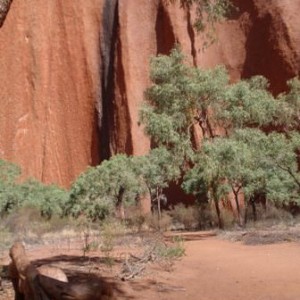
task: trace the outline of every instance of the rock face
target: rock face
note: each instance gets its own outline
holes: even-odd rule
[[[0,3],[0,27],[2,26],[5,20],[7,14],[9,10],[10,6],[12,2],[12,0],[1,0]]]
[[[149,139],[145,136],[139,121],[138,111],[143,98],[143,92],[150,83],[148,74],[150,57],[157,54],[167,54],[176,42],[180,43],[191,64],[206,68],[225,63],[233,81],[261,73],[270,79],[271,89],[276,94],[286,89],[286,80],[299,74],[300,67],[300,22],[297,15],[300,10],[300,0],[233,0],[239,10],[216,28],[216,42],[204,51],[204,34],[197,34],[193,27],[194,13],[160,0],[53,0],[49,1],[35,0],[14,0],[0,31],[0,157],[16,162],[22,166],[25,176],[33,176],[47,183],[54,182],[67,187],[88,165],[94,165],[113,154],[121,152],[138,155],[146,153],[150,147]]]
[[[88,164],[95,164],[99,162],[98,148],[97,119],[96,103],[100,96],[99,82],[101,11],[102,1],[90,0],[67,1],[15,0],[0,31],[0,99],[1,103],[0,118],[0,157],[19,163],[27,176],[33,176],[45,182],[56,182],[63,185],[68,185]]]

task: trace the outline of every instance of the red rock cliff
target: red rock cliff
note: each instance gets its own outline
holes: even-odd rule
[[[270,79],[272,91],[276,93],[284,90],[286,80],[298,74],[300,67],[300,22],[297,15],[300,10],[300,0],[234,0],[239,10],[227,21],[217,26],[217,41],[203,52],[204,37],[195,32],[192,26],[194,17],[193,11],[186,11],[175,5],[166,5],[164,0],[53,0],[49,1],[35,0],[14,0],[0,32],[0,157],[21,164],[26,176],[33,176],[45,182],[54,182],[67,186],[84,169],[115,153],[122,152],[139,155],[149,151],[149,141],[138,122],[138,108],[143,99],[143,91],[149,84],[149,58],[159,53],[167,54],[175,42],[179,42],[192,64],[204,67],[225,64],[233,80],[261,73]]]

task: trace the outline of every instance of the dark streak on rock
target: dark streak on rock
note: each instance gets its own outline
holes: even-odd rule
[[[102,25],[103,33],[101,43],[102,69],[102,99],[99,100],[98,109],[98,121],[100,140],[100,156],[101,160],[106,159],[111,155],[110,150],[110,133],[112,129],[110,126],[110,119],[114,89],[114,69],[115,51],[117,39],[118,25],[118,0],[106,0],[104,4]]]

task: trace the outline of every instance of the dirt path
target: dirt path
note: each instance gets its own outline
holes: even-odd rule
[[[223,299],[230,300],[254,300],[300,300],[300,244],[295,244],[289,243],[283,244],[256,246],[247,246],[236,243],[220,240],[216,238],[206,238],[202,240],[186,242],[186,255],[181,261],[177,263],[174,272],[168,273],[158,273],[153,276],[148,286],[144,286],[142,291],[135,290],[135,299],[145,299],[176,300],[180,299],[193,300],[219,300]]]
[[[183,299],[188,300],[236,300],[296,300],[300,299],[300,244],[292,243],[269,245],[248,246],[219,239],[215,237],[204,237],[193,241],[186,241],[186,256],[176,263],[174,270],[170,273],[154,267],[148,274],[146,278],[125,282],[118,281],[118,285],[123,292],[116,299],[175,300]],[[43,257],[42,253],[31,252],[33,256]],[[47,251],[43,251],[44,257],[48,255]]]

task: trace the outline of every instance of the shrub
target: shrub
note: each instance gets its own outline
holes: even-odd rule
[[[174,208],[170,213],[173,219],[173,221],[183,224],[185,229],[195,229],[199,227],[199,220],[200,216],[199,215],[199,211],[197,207],[193,207],[191,206],[187,207],[183,204],[179,204],[174,207]]]
[[[24,182],[20,182],[21,171],[19,167],[9,162],[0,160],[0,214],[3,216],[12,212],[24,206],[36,207],[44,218],[50,219],[53,215],[57,215],[61,216],[63,212],[64,206],[68,198],[68,192],[65,190],[54,185],[46,185],[34,179],[29,179]]]
[[[97,167],[90,168],[78,177],[71,187],[70,196],[69,200],[66,205],[65,214],[77,217],[83,214],[92,221],[103,220],[113,214],[114,208],[122,209],[122,207],[133,203],[139,194],[143,193],[143,187],[138,176],[135,173],[132,166],[132,158],[125,155],[117,155],[108,160],[103,162]]]
[[[221,213],[222,218],[224,227],[224,229],[229,229],[233,227],[236,223],[236,219],[234,215],[233,211],[226,208],[223,208],[222,212]]]
[[[135,205],[134,206],[130,206],[126,208],[126,217],[125,215],[126,224],[128,227],[139,232],[143,229],[142,228],[146,221],[146,217],[141,210],[139,206]]]
[[[170,259],[176,259],[181,257],[185,255],[185,253],[184,240],[180,237],[174,237],[172,243],[173,244],[168,245],[164,243],[162,243],[158,244],[156,252],[157,253],[159,257]]]
[[[58,216],[62,216],[65,204],[67,202],[69,195],[67,191],[55,185],[47,185],[43,184],[36,180],[33,179],[26,181],[18,186],[20,197],[24,198],[22,204],[24,206],[33,206],[39,209],[41,216],[50,219],[54,215]]]
[[[159,217],[158,213],[154,213],[146,217],[146,223],[152,230],[159,231],[164,231],[168,230],[171,226],[172,222],[172,218],[171,217],[167,212],[163,212],[161,215],[161,217]]]

